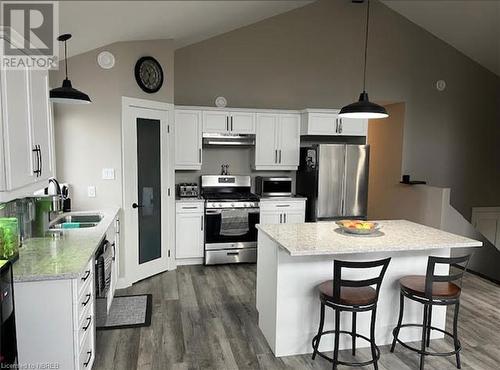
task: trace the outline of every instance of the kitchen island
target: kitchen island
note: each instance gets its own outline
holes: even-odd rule
[[[322,282],[333,279],[333,260],[361,261],[376,260],[392,257],[381,288],[377,311],[376,340],[378,345],[390,344],[392,340],[392,330],[396,326],[399,306],[399,279],[405,275],[425,275],[429,255],[449,257],[451,248],[480,247],[481,242],[408,221],[402,220],[380,221],[381,231],[373,236],[359,236],[344,234],[334,222],[326,222],[295,224],[259,225],[257,271],[256,304],[259,315],[259,326],[276,357],[312,353],[311,340],[318,330],[320,304],[317,286]],[[422,305],[407,300],[405,307],[405,322],[421,323],[423,315]],[[446,307],[434,307],[432,319],[433,326],[444,329],[446,316]],[[358,333],[369,337],[369,313],[358,314]],[[404,341],[418,341],[421,337],[419,329],[401,330],[400,339]],[[378,272],[368,270],[363,272],[346,271],[346,278],[356,280],[371,277]],[[333,336],[323,336],[319,351],[333,351]],[[333,326],[333,310],[326,309],[325,330],[331,330]],[[351,325],[351,314],[341,314],[341,327],[348,329]],[[341,337],[340,349],[350,348],[351,339]],[[436,265],[436,274],[448,274],[448,266]],[[444,334],[434,331],[431,338],[440,338]],[[356,341],[358,347],[369,346],[363,341]]]

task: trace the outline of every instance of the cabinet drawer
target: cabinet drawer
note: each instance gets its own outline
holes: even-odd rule
[[[88,263],[84,270],[80,275],[76,282],[77,288],[77,296],[79,296],[89,280],[92,281],[93,279],[93,259],[91,259]]]
[[[93,304],[88,306],[84,311],[81,318],[78,320],[79,324],[78,325],[78,342],[79,348],[82,348],[87,335],[93,331],[93,326],[95,325],[94,320],[94,309]]]
[[[272,211],[277,211],[300,210],[304,210],[305,208],[305,201],[261,201],[260,204],[260,210],[263,211],[269,210]]]
[[[80,370],[91,369],[94,361],[95,356],[94,349],[93,340],[94,342],[94,337],[93,332],[88,332],[84,339],[83,343],[80,349],[78,360],[78,369]]]
[[[203,213],[204,207],[204,203],[202,202],[195,202],[191,203],[185,202],[180,202],[176,203],[176,212],[179,213],[194,213],[192,212],[199,213]]]
[[[87,279],[87,280],[83,287],[81,292],[75,304],[76,308],[74,312],[78,313],[76,317],[80,320],[85,310],[94,303],[95,298],[94,293],[94,279]]]

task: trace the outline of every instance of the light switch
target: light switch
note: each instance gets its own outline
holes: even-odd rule
[[[114,168],[103,168],[102,173],[102,179],[107,180],[114,180],[115,178],[115,172]]]
[[[96,197],[96,187],[92,185],[89,185],[88,188],[88,197]]]

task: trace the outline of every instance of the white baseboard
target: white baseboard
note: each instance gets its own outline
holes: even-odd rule
[[[176,259],[176,262],[177,266],[188,265],[200,265],[204,263],[204,258],[186,258],[182,259]]]

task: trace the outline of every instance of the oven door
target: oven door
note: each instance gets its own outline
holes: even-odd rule
[[[257,231],[256,226],[259,222],[259,208],[249,208],[237,209],[206,209],[205,214],[205,250],[236,248],[245,248],[255,246],[257,241]],[[234,214],[236,218],[241,216],[241,210],[248,212],[248,217],[243,223],[241,219],[235,229],[228,229],[228,219]],[[237,231],[239,227],[240,232]]]

